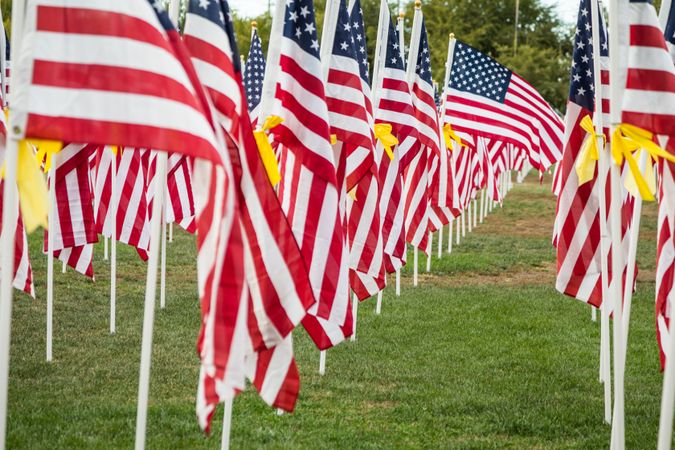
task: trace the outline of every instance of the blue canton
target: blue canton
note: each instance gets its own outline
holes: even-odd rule
[[[574,48],[570,78],[570,84],[569,101],[570,101],[590,111],[594,111],[594,65],[592,39],[591,0],[581,0],[577,23],[575,33]],[[608,45],[602,19],[603,18],[599,17],[600,31],[600,56],[608,56]]]
[[[261,40],[256,29],[252,36],[251,44],[244,74],[244,84],[248,101],[248,108],[251,112],[260,102],[262,89],[265,73],[266,61],[263,52]]]
[[[503,104],[511,80],[512,72],[491,58],[472,47],[460,41],[456,41],[449,83],[449,88],[478,95]]]
[[[358,61],[355,48],[355,39],[352,33],[352,25],[347,10],[347,6],[345,0],[341,0],[340,2],[332,54],[342,56]]]
[[[405,65],[401,56],[401,52],[399,48],[399,41],[398,34],[391,20],[389,20],[389,28],[387,41],[387,46],[385,62],[385,67],[396,69],[405,70]]]
[[[318,58],[320,57],[319,46],[313,2],[312,0],[285,0],[286,4],[284,25],[283,32],[284,37],[289,38],[300,46],[302,50]]]
[[[675,1],[671,5],[665,29],[665,38],[670,44],[675,45]]]
[[[355,48],[360,70],[360,76],[366,83],[370,85],[369,66],[367,51],[365,30],[363,12],[361,7],[360,0],[355,0],[354,5],[353,3],[350,19],[352,30],[352,34],[355,41]]]
[[[430,56],[428,40],[426,28],[424,20],[422,20],[420,43],[418,56],[416,66],[416,72],[419,77],[430,85],[432,85],[432,78],[430,60]]]

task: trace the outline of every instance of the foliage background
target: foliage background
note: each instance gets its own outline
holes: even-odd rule
[[[451,32],[459,39],[477,48],[510,68],[534,85],[554,107],[564,112],[567,97],[569,70],[574,30],[565,24],[551,6],[546,6],[539,0],[520,0],[519,33],[518,51],[515,55],[513,50],[515,0],[423,0],[422,7],[429,36],[434,80],[442,84],[444,77],[444,68],[447,56],[448,36]],[[366,36],[371,67],[374,53],[380,0],[361,0],[366,26]],[[251,18],[235,17],[235,24],[240,51],[246,56],[250,43]],[[272,20],[267,12],[253,19],[257,21],[264,48],[266,49]],[[406,42],[410,34],[414,12],[414,4],[406,1],[405,12]],[[318,29],[322,28],[325,0],[314,0],[317,15]],[[390,9],[394,20],[397,13],[392,5]],[[575,22],[572,17],[566,22]]]

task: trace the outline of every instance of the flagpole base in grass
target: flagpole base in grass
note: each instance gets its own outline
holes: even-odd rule
[[[397,269],[395,273],[395,278],[396,292],[396,296],[399,296],[399,298],[401,293],[400,276],[400,269]]]
[[[224,406],[223,425],[221,445],[221,450],[228,450],[230,446],[231,424],[232,419],[233,399],[228,397],[224,402]]]
[[[321,350],[320,352],[320,356],[319,373],[321,376],[325,375],[326,367],[326,350]]]
[[[380,291],[377,294],[377,298],[376,309],[375,313],[378,315],[382,314],[381,313],[381,309],[383,293],[384,292]]]
[[[418,286],[418,247],[414,247],[414,257],[413,278],[413,286],[416,287]]]
[[[357,320],[358,312],[359,300],[355,293],[353,296],[352,310],[353,318],[353,328],[352,335],[349,339],[353,342],[357,341],[356,340]]]

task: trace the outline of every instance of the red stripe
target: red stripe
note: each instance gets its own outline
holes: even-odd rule
[[[638,46],[659,48],[667,51],[667,46],[666,48],[663,32],[660,28],[650,25],[630,24],[630,46]]]
[[[659,114],[652,114],[628,111],[624,110],[622,114],[622,121],[651,131],[652,133],[671,136],[675,136],[675,116]]]
[[[653,91],[668,92],[675,93],[675,71],[665,71],[646,69],[641,69],[629,68],[628,71],[626,88],[638,90]]]

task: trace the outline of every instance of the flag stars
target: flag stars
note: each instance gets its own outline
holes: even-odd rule
[[[317,51],[319,50],[319,45],[318,40],[312,40],[311,48]]]
[[[208,9],[210,2],[210,0],[199,0],[199,5],[201,8],[205,10]]]
[[[577,91],[577,95],[580,96],[584,96],[586,92],[586,90],[582,87],[580,87]]]
[[[298,19],[298,15],[296,11],[291,11],[290,13],[289,20],[295,23]]]
[[[316,29],[314,24],[310,22],[310,23],[305,24],[305,29],[304,31],[311,35],[312,35],[315,33]]]
[[[304,19],[306,19],[309,14],[310,14],[309,10],[307,6],[303,6],[301,9],[300,14],[303,18]]]
[[[346,43],[348,42],[342,42],[340,45],[340,46],[343,51],[347,51],[349,47],[350,46]]]

